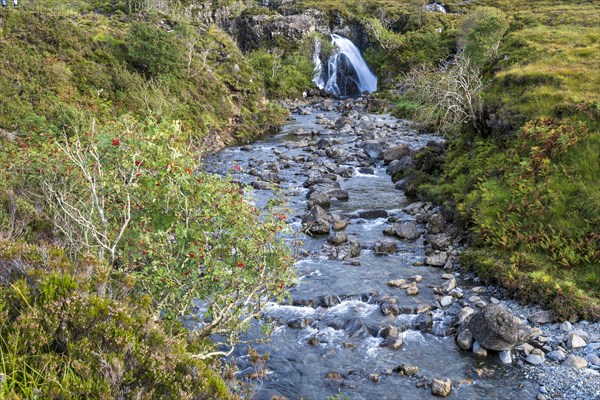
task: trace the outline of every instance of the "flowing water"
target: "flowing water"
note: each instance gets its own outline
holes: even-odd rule
[[[315,52],[313,58],[316,75],[314,81],[319,88],[324,89],[335,96],[354,96],[366,92],[371,93],[377,91],[377,78],[362,57],[359,49],[348,39],[332,33],[332,42],[337,50],[328,60],[327,70],[323,70],[323,66],[320,57],[321,45],[317,40],[315,43]]]
[[[447,336],[454,309],[440,310],[431,287],[443,283],[441,268],[421,266],[424,256],[423,238],[410,242],[395,240],[399,250],[387,256],[377,255],[371,250],[373,243],[384,238],[382,231],[390,217],[399,220],[414,220],[413,216],[402,209],[412,202],[394,186],[381,161],[373,162],[360,150],[365,140],[379,139],[392,144],[405,143],[416,149],[439,137],[414,132],[408,123],[383,115],[371,115],[361,110],[360,102],[346,117],[347,124],[332,124],[341,117],[339,111],[322,111],[315,106],[310,115],[293,114],[293,120],[278,133],[248,147],[229,148],[206,161],[207,169],[224,174],[236,163],[245,171],[238,178],[249,185],[261,171],[273,171],[281,177],[281,187],[293,212],[289,219],[292,227],[299,230],[301,217],[306,211],[306,191],[302,183],[310,176],[352,168],[355,172],[347,178],[338,178],[340,185],[349,192],[349,200],[344,202],[333,200],[328,212],[338,212],[351,222],[345,230],[349,237],[359,239],[362,249],[356,265],[329,258],[321,251],[327,241],[325,236],[303,237],[303,257],[296,265],[299,281],[291,290],[291,304],[271,304],[265,312],[264,321],[257,323],[249,337],[259,337],[260,324],[269,320],[275,327],[271,341],[251,346],[259,352],[270,354],[263,367],[267,373],[254,380],[255,398],[267,400],[277,395],[292,399],[323,399],[340,393],[350,399],[422,399],[431,397],[430,389],[416,385],[432,378],[450,378],[454,386],[451,399],[534,399],[538,388],[523,378],[518,368],[501,364],[495,357],[481,359],[458,349],[451,335]],[[386,286],[390,279],[406,278],[416,273],[424,277],[419,296],[407,296],[403,291]],[[391,325],[402,331],[403,347],[397,350],[381,347],[380,328]],[[387,293],[397,298],[400,307],[409,311],[396,317],[383,315],[377,302],[377,294]],[[256,372],[258,367],[250,362],[245,345],[239,346],[234,355],[242,378]],[[415,377],[400,376],[392,370],[400,364],[419,366],[419,374]],[[255,190],[251,198],[260,206],[275,195],[269,190]],[[386,211],[388,218],[361,218],[369,210]],[[410,311],[423,304],[432,305],[431,311],[419,314]],[[423,314],[429,315],[433,323],[429,329],[421,329]],[[372,165],[374,174],[358,172],[359,166]],[[300,129],[317,136],[295,136]],[[470,282],[458,281],[467,289]]]

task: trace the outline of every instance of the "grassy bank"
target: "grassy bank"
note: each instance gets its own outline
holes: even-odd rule
[[[478,2],[504,10],[510,25],[500,44],[497,54],[482,65],[484,87],[480,94],[482,109],[479,132],[465,125],[452,133],[442,175],[421,188],[424,194],[447,203],[469,227],[472,233],[472,249],[464,262],[485,277],[506,287],[515,297],[553,307],[557,318],[600,318],[600,190],[600,76],[597,69],[600,64],[600,5],[592,2],[536,2],[535,7],[529,2],[489,1]],[[473,6],[449,2],[450,10],[473,12]]]

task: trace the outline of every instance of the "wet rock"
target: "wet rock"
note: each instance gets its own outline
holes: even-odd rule
[[[380,241],[376,242],[373,248],[374,252],[377,254],[392,254],[397,250],[397,246],[393,241],[389,240],[383,240],[385,241]]]
[[[415,365],[409,365],[401,364],[399,365],[393,369],[393,372],[395,372],[402,376],[406,376],[411,377],[417,375],[419,372],[419,367]]]
[[[433,325],[433,321],[432,317],[429,313],[425,313],[423,314],[419,314],[419,315],[415,320],[415,325],[420,331],[425,332],[429,331]]]
[[[411,296],[415,296],[419,294],[419,288],[415,285],[416,286],[411,286],[405,289],[407,295]]]
[[[357,240],[353,239],[346,243],[339,246],[337,250],[337,260],[348,260],[356,257],[360,255],[361,249],[360,243]]]
[[[502,351],[498,353],[499,355],[499,357],[502,363],[507,364],[511,364],[512,362],[512,356],[511,351]]]
[[[444,231],[445,225],[444,217],[439,213],[435,213],[430,216],[427,224],[427,228],[430,233],[434,234],[438,234]]]
[[[431,244],[434,250],[446,250],[452,245],[452,240],[450,236],[443,233],[437,234],[430,234],[425,237],[428,243]]]
[[[407,144],[403,144],[387,149],[385,149],[382,154],[382,158],[385,164],[389,164],[392,160],[398,160],[405,156],[407,156],[410,152],[410,148]]]
[[[319,191],[315,191],[310,194],[307,205],[308,208],[311,209],[316,206],[325,207],[329,207],[330,205],[330,197],[325,193]]]
[[[341,301],[340,301],[339,297],[331,295],[326,295],[319,298],[319,304],[323,307],[327,308],[332,307],[338,304],[340,304]]]
[[[386,169],[386,173],[392,175],[392,179],[397,181],[401,174],[399,173],[408,169],[413,165],[413,158],[409,156],[405,156],[398,160],[394,160],[390,162]]]
[[[370,219],[387,218],[389,213],[385,210],[368,210],[366,211],[360,211],[358,212],[358,216],[363,219]]]
[[[342,230],[346,228],[348,224],[348,221],[344,220],[339,214],[332,214],[330,217],[330,221],[334,230]]]
[[[393,287],[400,288],[404,288],[408,287],[407,285],[407,281],[404,279],[394,279],[396,280],[391,280],[387,282],[388,286]]]
[[[349,194],[347,190],[336,188],[338,189],[333,189],[326,192],[327,196],[330,198],[334,198],[340,201],[347,201],[349,198]]]
[[[343,379],[340,373],[334,371],[330,371],[325,375],[325,379],[327,380],[336,381],[342,381]]]
[[[343,344],[342,344],[344,348],[348,349],[352,349],[356,347],[356,345],[352,343],[348,342],[343,342]]]
[[[360,167],[358,170],[359,173],[369,175],[374,175],[375,173],[375,172],[374,168],[370,167]]]
[[[386,338],[393,336],[397,336],[399,333],[399,331],[397,327],[393,326],[390,325],[383,328],[379,331],[379,336],[385,339]]]
[[[329,218],[326,212],[322,208],[318,206],[314,206],[302,219],[302,223],[303,227],[308,233],[315,234],[325,234],[329,233]]]
[[[474,339],[478,341],[482,346],[488,349],[497,351],[510,350],[516,346],[525,342],[531,336],[531,329],[521,323],[522,322],[508,310],[499,305],[490,305],[485,307],[473,316],[468,323],[468,328],[472,332]]]
[[[400,310],[397,303],[397,299],[393,298],[386,298],[380,305],[380,309],[383,315],[391,315],[396,316],[400,314]]]
[[[454,289],[456,288],[457,282],[455,277],[453,275],[451,278],[443,282],[441,286],[440,284],[440,288],[443,292],[448,293]]]
[[[379,374],[375,374],[373,373],[368,375],[368,379],[372,382],[376,383],[380,382],[381,376]]]
[[[349,321],[345,326],[345,330],[347,331],[350,338],[355,338],[360,337],[365,338],[371,336],[368,328],[360,319],[356,318]]]
[[[419,283],[423,281],[423,276],[419,275],[413,275],[408,278],[408,279],[413,281]]]
[[[462,329],[464,330],[460,331],[456,338],[456,342],[459,348],[460,348],[464,350],[470,350],[473,344],[473,338],[471,333],[469,329]]]
[[[322,104],[321,107],[324,111],[333,111],[335,108],[334,101],[331,99],[325,99]]]
[[[542,324],[548,323],[552,321],[553,313],[552,311],[548,310],[544,311],[540,311],[536,313],[535,313],[528,317],[528,320],[533,323]]]
[[[330,178],[335,178],[335,174],[329,178],[319,177],[310,177],[303,183],[303,187],[308,188],[312,188],[313,186],[320,185],[325,188],[339,188],[340,186],[336,180]]]
[[[443,380],[434,378],[431,384],[431,392],[433,396],[447,397],[451,394],[452,387],[450,379]]]
[[[413,240],[417,239],[420,235],[416,223],[412,222],[405,222],[395,226],[394,232],[397,237],[404,240]]]
[[[338,231],[333,231],[335,232],[331,232],[329,238],[328,237],[328,242],[334,245],[340,245],[347,242],[348,240],[346,233]]]
[[[427,257],[425,261],[425,264],[432,266],[439,267],[443,267],[445,264],[448,258],[447,254],[444,252],[440,252],[434,254]]]
[[[309,326],[314,322],[312,319],[308,318],[299,318],[288,322],[287,326],[293,329],[303,329]]]
[[[472,350],[474,355],[480,357],[487,357],[488,352],[487,351],[487,350],[480,345],[476,340],[473,344],[473,348]]]
[[[577,356],[573,354],[569,354],[566,358],[562,363],[561,365],[565,367],[576,369],[580,369],[585,368],[588,366],[588,361],[585,359],[581,357]]]
[[[312,346],[316,346],[320,344],[320,343],[319,339],[313,336],[309,339],[308,339],[307,343]]]
[[[382,145],[376,142],[367,142],[362,148],[363,152],[373,159],[381,159],[383,154],[383,149]]]
[[[380,343],[380,347],[388,348],[393,349],[400,349],[403,345],[403,341],[401,337],[399,336],[390,336],[384,340]]]
[[[255,181],[251,183],[251,186],[256,190],[271,190],[273,186],[273,184],[268,182],[260,181]]]

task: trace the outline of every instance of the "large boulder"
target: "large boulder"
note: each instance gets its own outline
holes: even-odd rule
[[[330,229],[329,218],[326,212],[320,206],[316,205],[302,218],[302,225],[305,230],[309,233],[314,234],[328,234]]]
[[[528,340],[531,335],[531,329],[523,323],[508,310],[499,305],[493,304],[485,307],[473,316],[468,323],[468,328],[471,332],[474,339],[487,349],[499,351],[510,350]]]
[[[410,147],[405,144],[400,144],[402,145],[395,146],[384,150],[382,154],[383,161],[387,166],[390,162],[394,160],[398,160],[405,156],[407,156],[410,152]]]

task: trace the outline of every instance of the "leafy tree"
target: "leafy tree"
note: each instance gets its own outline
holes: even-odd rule
[[[500,10],[493,7],[478,7],[468,14],[464,19],[459,27],[458,36],[459,46],[463,49],[464,55],[477,65],[483,65],[490,57],[497,57],[497,55],[501,40],[508,28],[508,23],[506,15]]]

